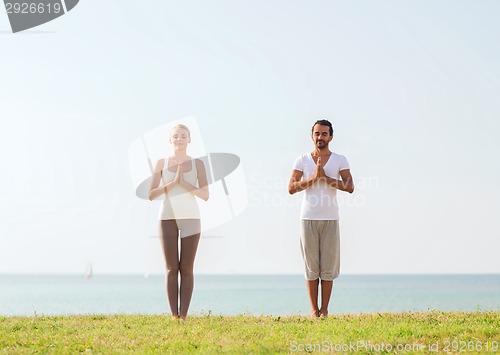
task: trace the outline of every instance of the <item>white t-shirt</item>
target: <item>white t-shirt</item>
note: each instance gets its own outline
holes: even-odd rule
[[[305,190],[305,195],[302,204],[300,218],[310,220],[339,220],[338,207],[336,197],[337,189],[327,185],[325,181],[317,181]],[[350,169],[347,159],[343,156],[333,152],[324,166],[325,173],[329,178],[340,179],[340,170]],[[293,170],[303,171],[303,179],[308,179],[314,176],[316,165],[311,154],[304,154],[297,158],[293,166]]]

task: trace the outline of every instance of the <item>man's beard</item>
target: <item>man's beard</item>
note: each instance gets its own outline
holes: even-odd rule
[[[322,148],[323,148],[327,147],[327,143],[325,141],[321,140],[317,141],[316,142],[316,146]],[[320,144],[323,143],[322,145]]]

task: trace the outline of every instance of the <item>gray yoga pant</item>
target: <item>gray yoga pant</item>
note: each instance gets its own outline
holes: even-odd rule
[[[338,277],[340,272],[340,241],[339,220],[301,220],[301,235],[300,244],[305,267],[305,278],[308,280],[315,280],[319,278],[326,281],[332,281]]]
[[[200,219],[178,220],[160,220],[160,236],[166,267],[166,290],[172,315],[179,315],[183,316],[187,315],[193,291],[194,283],[193,267],[200,236]],[[184,226],[184,230],[197,231],[198,233],[184,236],[179,226]],[[182,235],[181,239],[180,257],[178,243],[180,234]],[[178,276],[180,271],[180,290],[179,294]],[[180,294],[180,311],[178,300]],[[182,221],[181,224],[176,222]]]

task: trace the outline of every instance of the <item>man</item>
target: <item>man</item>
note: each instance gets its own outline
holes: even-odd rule
[[[333,138],[333,128],[331,123],[327,120],[322,119],[315,122],[312,128],[312,138],[315,147],[312,153],[299,156],[295,161],[288,188],[289,193],[293,194],[305,190],[305,194],[301,210],[301,236],[300,243],[305,266],[306,283],[313,317],[328,317],[328,306],[333,285],[333,280],[338,277],[340,269],[340,240],[338,208],[336,198],[337,189],[351,193],[355,190],[347,159],[343,156],[329,150],[329,144]],[[321,279],[321,308],[318,307],[318,301],[319,279]]]

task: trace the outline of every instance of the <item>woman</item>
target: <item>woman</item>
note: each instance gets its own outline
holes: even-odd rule
[[[198,159],[193,159],[186,153],[188,145],[191,141],[189,129],[185,125],[177,124],[170,132],[169,140],[173,149],[173,155],[158,161],[154,171],[148,199],[153,200],[163,194],[164,198],[160,211],[160,237],[166,265],[166,291],[169,302],[172,318],[186,319],[194,285],[193,267],[201,232],[199,211],[195,196],[208,201],[209,193],[205,167],[202,161]],[[181,243],[180,258],[178,251],[179,236]],[[178,283],[178,276],[180,272],[180,293]],[[180,309],[179,306],[179,294],[180,296]]]

